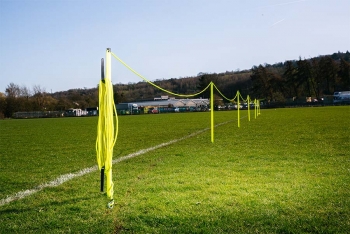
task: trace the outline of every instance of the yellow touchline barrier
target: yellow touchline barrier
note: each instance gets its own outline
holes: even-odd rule
[[[112,55],[121,63],[132,72],[148,83],[156,88],[165,92],[172,95],[182,97],[191,97],[199,95],[205,91],[210,87],[210,98],[211,120],[211,142],[214,142],[214,116],[213,112],[214,108],[214,104],[213,100],[214,98],[213,91],[214,87],[222,97],[228,101],[234,103],[237,97],[237,107],[238,123],[238,127],[240,127],[240,98],[238,97],[241,97],[242,101],[247,103],[248,111],[248,119],[250,122],[250,102],[251,100],[248,94],[247,99],[244,99],[241,95],[239,91],[237,91],[236,96],[232,99],[230,99],[224,96],[221,91],[217,88],[215,84],[211,81],[206,88],[199,92],[194,94],[184,95],[186,94],[177,94],[170,91],[164,89],[158,86],[147,79],[137,72],[112,52],[111,51],[111,55]],[[255,112],[255,119],[260,113],[260,108],[259,103],[256,99],[254,102]]]
[[[113,194],[114,192],[112,177],[112,163],[113,149],[117,139],[118,131],[118,118],[113,96],[113,85],[111,81],[111,54],[120,62],[131,71],[138,76],[151,85],[171,95],[182,97],[192,97],[200,95],[210,87],[210,102],[211,124],[211,142],[214,143],[214,87],[222,97],[232,103],[234,103],[236,99],[238,119],[238,127],[240,127],[240,96],[243,103],[246,102],[248,109],[248,118],[250,122],[250,104],[251,100],[249,94],[245,100],[241,95],[239,91],[238,91],[233,99],[229,99],[223,95],[221,91],[217,88],[215,84],[211,81],[206,88],[199,92],[191,95],[177,94],[160,87],[148,80],[138,73],[113,53],[112,53],[110,48],[107,48],[106,55],[106,69],[104,69],[104,63],[102,58],[101,67],[101,80],[99,84],[99,113],[97,131],[96,147],[98,167],[101,172],[101,190],[103,193],[104,177],[106,177],[106,190],[107,196],[110,200],[107,205],[108,208],[113,208],[114,204]],[[255,115],[255,120],[259,114],[260,116],[260,102],[255,99],[254,101]]]

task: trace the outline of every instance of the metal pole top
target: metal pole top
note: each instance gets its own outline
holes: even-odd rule
[[[101,80],[104,82],[105,77],[104,72],[104,60],[102,57],[101,62]]]

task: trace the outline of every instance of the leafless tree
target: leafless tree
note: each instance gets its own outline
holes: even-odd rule
[[[20,91],[20,87],[17,85],[11,82],[7,87],[5,91],[7,97],[10,98],[15,98],[19,97],[21,92]]]

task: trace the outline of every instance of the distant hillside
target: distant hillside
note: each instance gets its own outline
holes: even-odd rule
[[[312,58],[304,58],[272,64],[265,64],[251,67],[252,69],[240,71],[228,71],[220,73],[200,73],[196,76],[180,78],[173,78],[153,81],[155,84],[174,93],[183,94],[194,94],[204,89],[212,80],[226,98],[233,98],[238,89],[244,97],[249,94],[252,98],[260,98],[265,99],[270,102],[284,102],[290,98],[314,97],[318,99],[325,95],[330,95],[335,91],[346,90],[350,90],[350,54],[347,50],[345,53],[341,52],[334,53],[331,55],[322,55]],[[25,87],[10,83],[6,90],[5,95],[0,95],[0,116],[11,117],[14,112],[22,111],[63,110],[71,108],[79,108],[83,109],[98,105],[98,92],[97,88],[87,89],[73,89],[66,91],[50,94],[36,86],[31,90]],[[147,100],[151,100],[155,97],[169,94],[162,92],[146,82],[142,81],[137,83],[121,84],[114,84],[115,103]],[[204,92],[199,96],[209,98],[209,92]]]
[[[177,94],[194,94],[203,89],[212,81],[217,85],[219,89],[229,96],[235,94],[238,89],[248,91],[248,84],[250,79],[251,71],[243,71],[241,72],[230,72],[209,74],[201,73],[195,77],[175,78],[153,81],[156,85]],[[141,82],[126,85],[120,84],[114,85],[115,99],[116,102],[134,101],[151,100],[155,97],[168,94],[143,81]],[[201,95],[201,97],[208,97],[207,92]]]

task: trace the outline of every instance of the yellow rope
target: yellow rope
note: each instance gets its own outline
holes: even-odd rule
[[[211,83],[207,84],[209,85],[201,91],[197,93],[193,94],[186,95],[182,94],[177,94],[170,91],[164,89],[159,86],[158,86],[144,77],[132,68],[117,56],[112,52],[111,51],[111,55],[112,55],[121,63],[132,72],[138,76],[145,81],[158,89],[175,96],[184,97],[191,97],[199,95],[205,91],[210,87]],[[238,95],[240,96],[243,101],[247,101],[249,99],[245,99],[241,96],[242,95],[238,93],[237,92],[235,97],[231,99],[227,98],[216,86],[213,82],[213,85],[220,95],[225,99],[230,102],[234,102]]]
[[[201,91],[197,93],[193,94],[183,95],[185,94],[177,94],[170,91],[164,89],[159,86],[158,86],[144,77],[132,68],[117,56],[112,52],[110,52],[116,59],[132,72],[138,76],[145,81],[158,89],[175,96],[184,97],[193,97],[199,95],[205,91],[209,88],[212,82],[208,84],[208,86]],[[248,102],[249,99],[244,99],[240,93],[238,91],[236,94],[234,98],[230,99],[225,96],[216,86],[213,82],[213,85],[220,95],[225,99],[230,102],[235,102],[235,99],[241,97],[242,101],[244,102]]]
[[[210,84],[204,89],[201,91],[197,93],[188,95],[181,94],[177,94],[170,91],[164,89],[160,87],[148,80],[140,74],[133,69],[118,57],[112,52],[110,53],[121,63],[131,71],[145,81],[155,87],[165,92],[175,96],[184,97],[193,97],[199,95],[209,88]]]
[[[107,196],[111,199],[113,199],[113,192],[112,169],[112,164],[113,148],[116,142],[118,133],[118,121],[117,114],[113,98],[113,86],[110,80],[106,77],[104,81],[100,81],[99,86],[99,115],[97,129],[96,149],[98,166],[100,170],[104,167],[105,169],[106,181],[107,189],[106,187]],[[114,112],[115,114],[116,127],[114,129]]]
[[[250,104],[249,101],[249,94],[246,99],[243,98],[239,91],[238,90],[234,98],[230,99],[223,95],[223,94],[216,86],[213,82],[210,82],[206,88],[199,92],[194,94],[187,95],[181,94],[177,94],[170,91],[164,89],[158,86],[147,79],[133,69],[131,67],[118,57],[112,52],[110,52],[116,59],[132,72],[148,83],[156,88],[165,92],[172,95],[182,97],[191,97],[199,95],[205,91],[210,87],[211,97],[211,109],[213,109],[213,98],[214,100],[213,93],[213,89],[214,87],[223,98],[230,102],[235,102],[236,97],[237,98],[238,112],[238,120],[239,122],[240,118],[239,107],[239,97],[241,97],[242,101],[243,102],[247,102],[248,106]],[[256,106],[255,112],[257,116],[260,114],[260,105],[258,110]],[[211,118],[213,122],[213,110],[211,112]],[[213,141],[213,131],[212,133],[212,143]],[[248,116],[249,114],[250,115],[250,111],[248,109]],[[238,127],[240,126],[240,123],[238,122]],[[250,116],[249,116],[249,120],[250,120]],[[212,128],[213,130],[213,125]]]
[[[246,99],[244,99],[242,95],[239,93],[239,95],[241,98],[243,102],[248,102],[248,98]]]
[[[217,88],[215,84],[213,82],[213,84],[215,88],[223,98],[230,102],[232,102],[236,99],[237,95],[237,92],[236,95],[234,98],[230,99],[223,95],[221,91]]]

